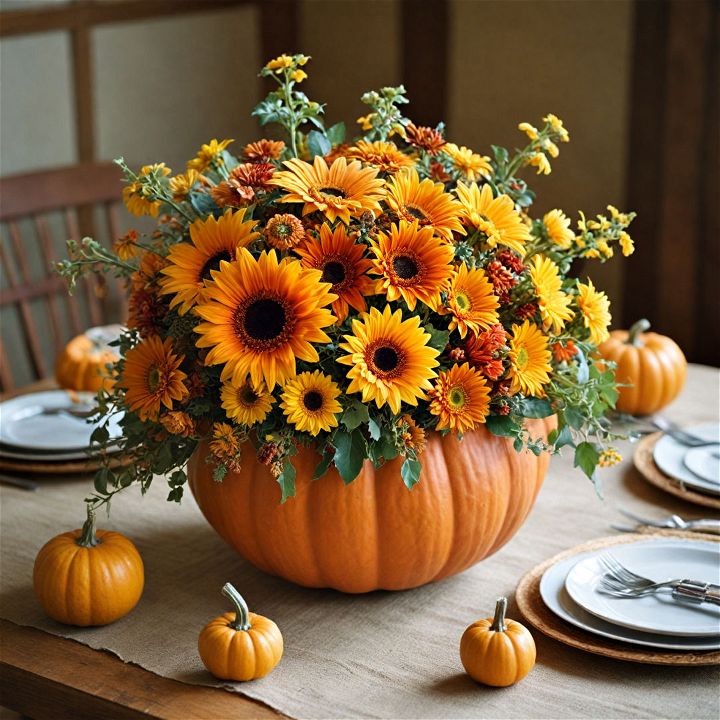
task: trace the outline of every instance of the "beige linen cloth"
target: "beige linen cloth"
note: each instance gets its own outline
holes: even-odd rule
[[[35,555],[47,538],[80,525],[89,480],[59,481],[48,477],[36,494],[12,488],[2,489],[1,616],[21,625],[28,625],[110,651],[157,674],[188,683],[219,685],[204,669],[196,651],[197,633],[209,619],[229,609],[219,590],[229,580],[243,593],[251,609],[276,620],[285,638],[285,655],[274,672],[262,680],[230,687],[296,718],[376,717],[381,718],[713,718],[719,717],[718,669],[651,666],[622,662],[581,652],[533,632],[538,646],[538,664],[524,681],[509,689],[482,688],[463,673],[458,651],[460,635],[470,622],[492,614],[495,598],[504,594],[510,598],[510,616],[519,619],[512,599],[515,586],[525,572],[556,553],[596,537],[612,534],[608,524],[619,519],[614,507],[619,503],[655,517],[675,512],[698,517],[710,511],[684,503],[648,485],[632,468],[630,446],[620,445],[626,457],[621,466],[602,472],[606,500],[596,498],[592,485],[571,467],[571,458],[555,458],[531,516],[515,537],[496,555],[456,577],[412,591],[349,596],[332,591],[307,590],[259,572],[228,549],[205,522],[190,495],[179,506],[165,501],[167,490],[160,479],[143,499],[135,488],[116,498],[110,519],[100,517],[100,527],[119,530],[134,540],[145,562],[146,587],[138,607],[125,618],[105,628],[79,629],[59,625],[44,616],[32,592],[32,568]],[[718,372],[711,368],[694,366],[683,395],[666,413],[679,422],[692,423],[718,419]]]

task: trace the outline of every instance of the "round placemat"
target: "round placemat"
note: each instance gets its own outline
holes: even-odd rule
[[[88,474],[96,472],[103,464],[99,458],[63,462],[59,461],[25,461],[0,458],[0,471],[8,471],[34,475],[47,474],[55,475]],[[124,467],[131,464],[134,459],[132,455],[122,455],[118,454],[111,457],[107,467],[114,468]]]
[[[702,652],[684,652],[650,651],[644,648],[602,637],[576,627],[564,621],[547,608],[540,595],[540,581],[545,571],[554,564],[574,555],[615,545],[634,542],[648,539],[648,534],[630,534],[597,539],[565,551],[535,567],[522,578],[516,590],[516,601],[521,613],[529,623],[544,634],[567,645],[592,653],[626,661],[649,664],[687,666],[720,665],[720,651]],[[652,535],[696,540],[700,539],[717,541],[717,537],[704,534],[675,531],[660,531]]]
[[[654,460],[653,453],[656,444],[662,436],[662,431],[644,437],[638,444],[635,450],[633,458],[635,467],[643,476],[651,484],[669,493],[692,503],[720,510],[720,496],[716,497],[688,489],[682,482],[667,475],[658,468]]]

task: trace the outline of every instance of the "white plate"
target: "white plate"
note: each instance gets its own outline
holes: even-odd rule
[[[91,449],[58,453],[54,452],[47,452],[37,453],[17,451],[13,449],[0,448],[0,459],[14,460],[34,462],[65,462],[92,459],[99,457],[101,450],[97,446]],[[105,449],[110,454],[117,452],[121,449],[117,446],[111,446]]]
[[[720,636],[720,607],[706,603],[699,605],[675,601],[668,591],[637,598],[618,598],[599,592],[598,584],[605,571],[597,557],[605,551],[598,551],[577,563],[567,575],[565,586],[572,600],[590,613],[613,624],[645,632],[688,637],[707,636]],[[634,542],[613,547],[611,553],[616,560],[633,572],[658,582],[680,578],[720,584],[720,543],[704,541],[683,541],[669,538]]]
[[[656,444],[653,453],[654,460],[658,468],[667,475],[683,482],[689,487],[711,494],[720,494],[720,486],[715,482],[710,482],[696,475],[687,468],[683,461],[686,454],[691,448],[681,444],[668,435],[664,435]],[[710,441],[717,440],[720,444],[720,423],[709,423],[698,426],[687,428],[688,432]],[[711,446],[711,449],[720,449],[720,446]]]
[[[60,390],[53,390],[22,395],[0,403],[0,442],[14,446],[15,452],[54,451],[58,454],[82,451],[90,447],[90,436],[98,424],[63,413],[48,415],[42,415],[42,410],[73,406],[72,400],[66,391]],[[122,417],[122,412],[111,417],[108,427],[111,439],[120,437],[122,433],[119,423]],[[83,403],[93,404],[94,396],[87,393],[79,394]]]
[[[540,594],[545,605],[556,615],[567,622],[590,633],[615,640],[657,649],[685,651],[707,651],[720,650],[720,637],[694,638],[673,637],[637,631],[611,624],[589,613],[575,603],[565,589],[565,580],[568,573],[577,562],[596,553],[588,552],[565,559],[557,563],[544,572],[540,585]]]
[[[703,480],[711,483],[720,489],[720,446],[712,446],[708,447],[699,447],[688,450],[683,457],[683,462],[686,468]]]

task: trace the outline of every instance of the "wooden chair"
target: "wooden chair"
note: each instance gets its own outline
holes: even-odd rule
[[[52,375],[54,358],[68,340],[91,326],[118,320],[121,311],[116,306],[115,317],[108,316],[107,298],[98,290],[104,279],[81,281],[73,296],[69,296],[65,280],[54,271],[54,262],[67,256],[64,248],[67,238],[79,240],[89,235],[109,246],[119,235],[117,207],[120,198],[122,173],[114,163],[100,163],[67,167],[0,178],[0,311],[2,315],[2,341],[0,345],[0,389],[4,391]]]

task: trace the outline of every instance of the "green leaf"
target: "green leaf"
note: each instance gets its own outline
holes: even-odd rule
[[[600,390],[600,394],[605,402],[609,407],[614,408],[619,397],[619,393],[616,387],[607,387]]]
[[[507,164],[509,157],[508,151],[503,147],[492,145],[491,144],[491,148],[497,164],[501,167]]]
[[[379,424],[373,418],[369,418],[368,423],[369,432],[370,436],[373,440],[379,440],[381,435],[381,428]]]
[[[184,490],[182,486],[172,487],[168,495],[167,500],[168,501],[180,502],[183,496],[183,490]]]
[[[284,503],[288,497],[293,497],[295,494],[295,488],[296,470],[289,459],[286,459],[283,467],[283,471],[277,479],[282,491],[281,503]]]
[[[401,476],[408,489],[410,489],[420,480],[421,465],[420,461],[412,459],[408,457],[404,461],[401,467]]]
[[[328,140],[333,146],[341,144],[345,140],[346,132],[346,127],[344,122],[339,122],[326,130],[326,136]]]
[[[312,480],[317,480],[324,476],[331,463],[333,459],[332,453],[326,452],[323,455],[321,460],[316,467],[312,476]]]
[[[96,491],[102,495],[106,495],[108,483],[112,484],[113,478],[113,473],[108,467],[101,467],[96,473],[94,479],[94,486]]]
[[[576,430],[580,430],[585,423],[585,416],[578,408],[570,406],[565,408],[564,415],[565,420],[570,427]]]
[[[523,442],[522,438],[518,436],[519,437],[516,437],[513,443],[513,447],[516,452],[520,452],[522,450],[523,446]]]
[[[555,450],[558,450],[567,445],[574,445],[572,434],[569,427],[566,424],[559,432],[556,438],[551,442],[554,442]]]
[[[227,474],[228,470],[227,466],[223,464],[217,464],[213,471],[213,480],[216,482],[222,482]]]
[[[359,400],[353,399],[352,404],[346,409],[341,418],[342,424],[350,431],[354,430],[362,424],[369,422],[369,415],[367,406]]]
[[[311,130],[307,136],[307,146],[311,159],[317,156],[324,156],[328,154],[332,148],[332,146],[330,142],[324,134],[316,130]]]
[[[525,417],[534,419],[547,417],[553,414],[553,410],[551,404],[547,399],[533,398],[529,397],[522,400],[519,407],[519,410]]]
[[[486,419],[486,425],[488,430],[494,435],[504,437],[516,437],[521,427],[517,425],[510,416],[489,415]]]
[[[345,484],[352,482],[360,472],[367,454],[367,450],[365,440],[361,431],[357,429],[350,433],[339,430],[334,433],[333,444],[336,450],[334,458],[334,463]]]
[[[580,468],[590,479],[594,481],[595,470],[599,459],[600,454],[594,445],[588,442],[582,442],[576,446],[574,461],[574,466]]]
[[[91,443],[104,444],[109,440],[109,432],[106,425],[104,424],[95,428],[90,437]]]
[[[448,343],[450,332],[446,330],[437,329],[431,325],[426,325],[423,329],[431,335],[428,345],[436,350],[443,351]]]

